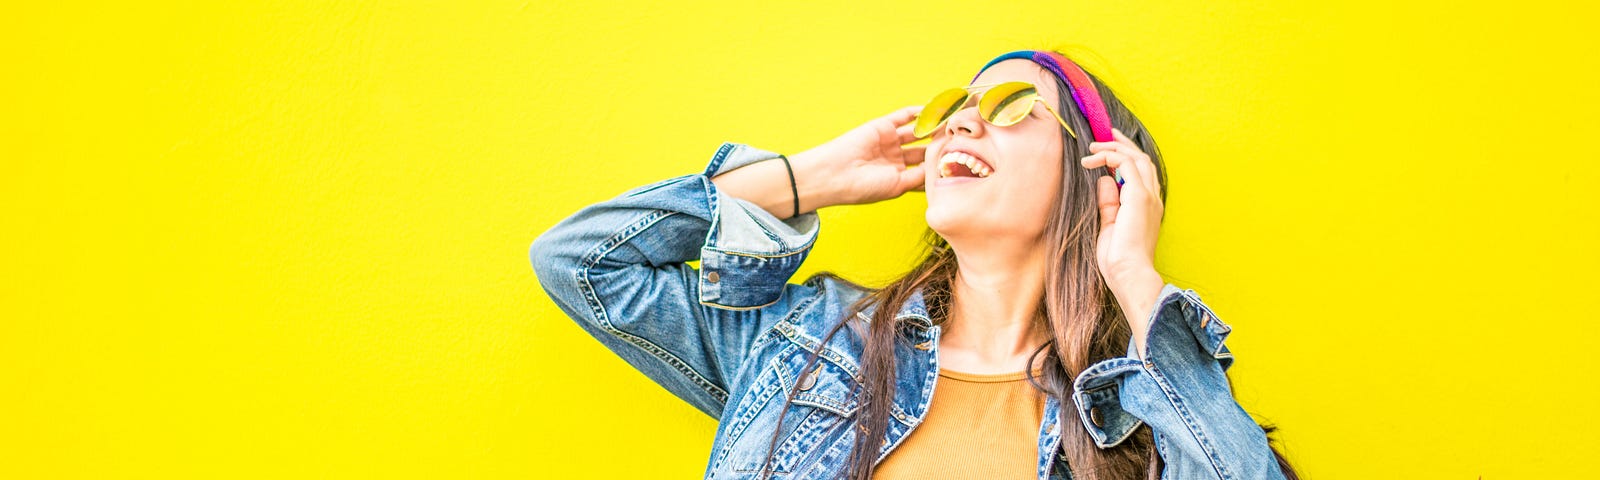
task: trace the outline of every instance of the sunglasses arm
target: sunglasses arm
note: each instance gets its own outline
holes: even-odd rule
[[[1054,109],[1050,108],[1046,105],[1047,106],[1046,110],[1050,112],[1053,117],[1064,127],[1073,138],[1078,138],[1075,133],[1064,119],[1060,115],[1056,113]],[[1039,98],[1040,103],[1044,103],[1042,99],[1043,98]]]

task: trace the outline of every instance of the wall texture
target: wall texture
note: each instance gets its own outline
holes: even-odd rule
[[[1246,408],[1279,426],[1290,455],[1311,478],[1574,478],[1597,454],[1595,273],[1600,265],[1596,138],[1600,55],[1592,5],[1534,0],[1503,8],[1364,2],[811,2],[729,5],[519,1],[503,2],[161,2],[155,5],[24,3],[0,19],[0,392],[0,478],[694,478],[703,471],[715,424],[626,366],[564,317],[539,289],[526,255],[534,236],[580,207],[654,180],[698,171],[722,140],[794,152],[967,79],[988,57],[1017,48],[1072,47],[1146,118],[1170,162],[1171,194],[1157,264],[1173,283],[1198,290],[1237,330],[1235,380]],[[877,284],[909,266],[922,225],[920,194],[883,204],[825,210],[823,237],[801,275],[825,269]]]

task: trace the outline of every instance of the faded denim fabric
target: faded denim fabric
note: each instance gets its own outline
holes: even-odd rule
[[[797,285],[787,282],[806,257],[821,228],[816,212],[782,221],[748,201],[721,195],[709,177],[778,155],[740,144],[723,143],[703,172],[655,182],[584,208],[554,226],[531,243],[530,258],[542,286],[561,309],[610,350],[669,391],[720,421],[704,478],[757,478],[788,390],[799,391],[783,423],[772,468],[778,478],[837,478],[843,474],[857,429],[853,428],[858,402],[850,393],[858,386],[860,342],[848,327],[823,346],[823,335],[865,291],[821,276]],[[1282,479],[1262,429],[1235,402],[1224,374],[1233,358],[1222,342],[1231,330],[1191,291],[1166,284],[1154,309],[1145,359],[1139,359],[1130,343],[1128,356],[1098,362],[1074,380],[1073,407],[1099,446],[1116,446],[1142,423],[1151,425],[1165,466],[1162,478]],[[940,327],[932,325],[921,295],[915,295],[897,312],[903,341],[896,343],[897,379],[890,420],[878,459],[886,457],[924,418],[936,387]],[[1049,396],[1038,436],[1038,478],[1071,478],[1058,455],[1060,399]],[[822,352],[816,369],[802,376],[805,361],[810,352]],[[698,271],[684,262],[700,259]],[[871,309],[855,320],[868,322]]]

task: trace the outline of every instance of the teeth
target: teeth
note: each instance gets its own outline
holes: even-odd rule
[[[948,177],[952,175],[950,165],[954,163],[958,163],[965,166],[976,175],[981,178],[985,178],[991,175],[994,171],[985,164],[970,155],[959,152],[951,152],[944,155],[940,160],[940,169],[941,177]]]

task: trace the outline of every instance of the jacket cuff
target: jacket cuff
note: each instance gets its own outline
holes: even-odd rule
[[[1193,289],[1182,289],[1169,283],[1164,286],[1148,324],[1146,352],[1173,351],[1180,348],[1198,347],[1199,351],[1218,361],[1224,371],[1230,367],[1234,359],[1224,342],[1231,332],[1231,327],[1220,320],[1209,307],[1202,302],[1200,297]],[[1130,339],[1128,357],[1139,358],[1134,343]]]
[[[1074,381],[1074,403],[1082,423],[1098,447],[1107,448],[1120,444],[1142,424],[1142,420],[1122,408],[1121,403],[1120,381],[1123,377],[1137,373],[1142,363],[1126,356],[1098,362],[1081,373]]]
[[[710,161],[704,171],[712,212],[712,223],[701,252],[701,270],[699,274],[700,303],[717,308],[743,310],[762,307],[778,301],[789,279],[798,269],[808,254],[820,231],[820,217],[813,211],[783,221],[751,202],[720,194],[709,178],[756,162],[778,158],[778,154],[736,143],[724,143]]]
[[[1080,374],[1074,381],[1074,400],[1082,423],[1100,448],[1109,448],[1122,442],[1143,423],[1138,417],[1124,408],[1123,391],[1126,382],[1143,373],[1145,369],[1157,363],[1169,368],[1173,362],[1194,363],[1215,360],[1223,372],[1233,363],[1233,356],[1224,343],[1232,328],[1220,321],[1193,290],[1179,288],[1169,283],[1163,287],[1150,318],[1146,349],[1148,358],[1141,360],[1131,339],[1125,357],[1113,358],[1096,363]]]

